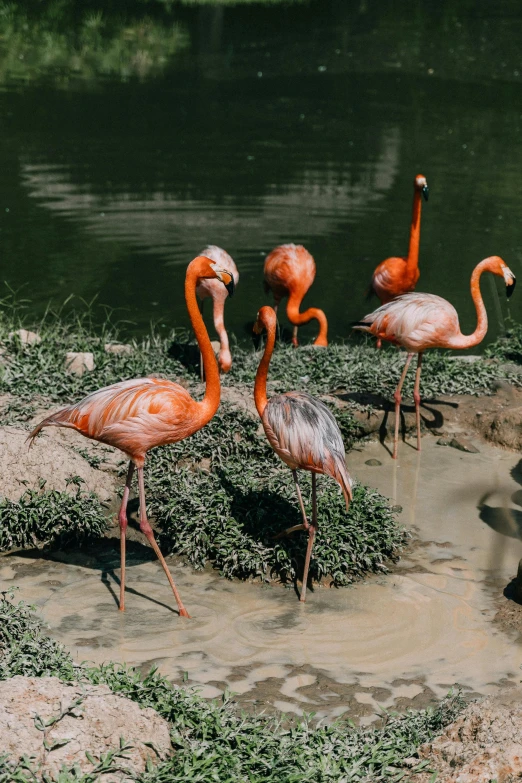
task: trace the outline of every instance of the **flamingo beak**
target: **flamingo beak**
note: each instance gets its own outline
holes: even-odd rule
[[[229,282],[224,284],[227,290],[230,297],[232,297],[234,293],[235,289],[235,284],[234,279],[231,275],[231,278]]]
[[[514,291],[516,283],[516,278],[512,271],[505,265],[502,270],[506,285],[506,294],[508,298],[511,296]]]
[[[511,281],[506,287],[506,294],[509,299],[513,293],[515,289],[516,283],[516,279],[513,275],[513,277]]]
[[[424,185],[421,192],[426,202],[428,201],[429,195],[429,189],[427,184],[425,185]]]

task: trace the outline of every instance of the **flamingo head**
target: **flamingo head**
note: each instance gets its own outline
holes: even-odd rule
[[[515,288],[516,283],[516,279],[514,274],[501,257],[497,256],[492,256],[483,260],[480,265],[486,271],[488,271],[500,277],[503,277],[506,285],[506,293],[508,298],[511,296]]]
[[[261,334],[265,328],[268,330],[273,328],[275,332],[276,322],[276,314],[272,307],[268,306],[263,306],[258,312],[256,321],[253,328],[253,332],[256,334]]]
[[[218,264],[211,262],[210,265],[216,276],[225,286],[228,292],[229,296],[233,296],[235,287],[234,279],[231,273],[219,267]]]
[[[427,181],[424,175],[419,174],[415,178],[414,183],[414,187],[421,192],[425,200],[428,201],[429,194],[429,190],[428,186]]]

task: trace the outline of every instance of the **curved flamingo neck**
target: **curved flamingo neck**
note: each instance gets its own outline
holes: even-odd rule
[[[218,408],[220,400],[220,386],[219,371],[213,349],[196,300],[196,287],[200,273],[199,258],[201,258],[201,267],[208,267],[208,258],[200,257],[190,263],[185,280],[185,297],[187,308],[191,322],[202,357],[206,383],[204,399],[196,404],[200,406],[202,426],[212,419]]]
[[[297,326],[305,324],[315,318],[319,324],[319,333],[313,345],[328,346],[327,337],[327,333],[328,325],[326,315],[322,310],[312,307],[302,313],[298,312],[305,292],[290,292],[287,305],[287,316],[290,322]]]
[[[275,344],[276,330],[276,323],[274,318],[273,323],[268,323],[263,319],[263,323],[266,329],[266,342],[264,352],[256,374],[254,390],[254,397],[257,410],[260,416],[262,417],[268,401],[267,396],[267,387],[266,389],[268,370]]]
[[[483,272],[488,271],[494,271],[494,267],[497,267],[496,257],[489,257],[480,262],[473,271],[471,278],[471,294],[473,302],[475,306],[477,317],[477,326],[473,333],[469,335],[464,335],[461,333],[449,341],[448,347],[462,349],[470,348],[480,343],[484,338],[487,332],[488,324],[487,313],[481,293],[480,288],[480,278]]]
[[[231,361],[230,350],[228,336],[224,323],[224,310],[226,297],[220,298],[215,296],[213,299],[213,314],[214,326],[219,337],[220,343],[219,362],[222,369],[226,372],[230,371]]]
[[[421,191],[415,188],[414,192],[412,214],[412,220],[410,230],[410,238],[409,242],[408,255],[406,260],[408,272],[413,273],[418,267],[419,248],[420,240],[421,214],[422,204]]]

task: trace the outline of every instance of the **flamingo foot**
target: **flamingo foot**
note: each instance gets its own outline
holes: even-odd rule
[[[274,540],[276,540],[285,537],[294,532],[300,530],[306,530],[310,527],[309,523],[307,524],[302,523],[293,526],[285,530],[274,536]]]

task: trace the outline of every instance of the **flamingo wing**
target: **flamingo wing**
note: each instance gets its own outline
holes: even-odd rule
[[[116,447],[141,461],[148,450],[152,447],[181,440],[199,429],[195,402],[184,387],[165,379],[141,378],[117,383],[93,392],[78,403],[53,414],[40,423],[29,436],[32,440],[44,426],[56,426],[73,428],[85,436]]]
[[[269,441],[280,458],[292,469],[303,469],[332,476],[340,485],[348,505],[351,495],[351,480],[346,467],[344,446],[341,434],[334,416],[325,404],[305,392],[290,392],[270,398],[263,413],[262,422]]]
[[[413,352],[419,352],[431,347],[441,347],[454,335],[460,332],[458,315],[454,307],[446,300],[441,297],[431,294],[412,292],[403,295],[381,306],[358,322],[354,327],[378,337],[402,346]]]

